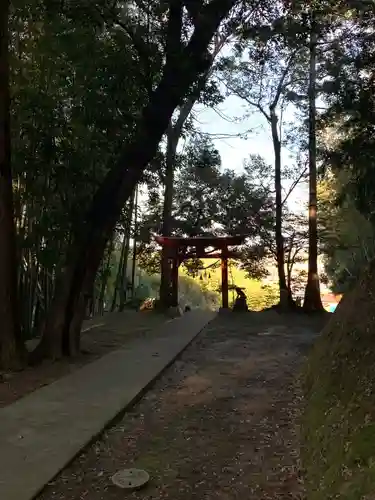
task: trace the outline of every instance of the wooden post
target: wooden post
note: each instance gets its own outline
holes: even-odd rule
[[[228,301],[228,265],[227,248],[223,248],[222,251],[221,261],[222,283],[222,308],[227,310],[229,306]]]
[[[169,304],[173,307],[177,307],[178,305],[178,271],[179,265],[178,252],[177,250],[172,261],[171,272],[171,295],[170,300],[171,298],[171,304]]]

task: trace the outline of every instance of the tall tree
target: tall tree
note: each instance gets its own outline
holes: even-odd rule
[[[317,45],[318,38],[317,25],[314,10],[311,11],[309,54],[309,72],[308,105],[309,112],[308,121],[309,131],[308,142],[309,164],[309,243],[308,270],[308,275],[303,306],[306,311],[319,311],[323,309],[320,292],[320,287],[318,269],[318,244],[317,221],[317,161],[316,138],[316,85]]]
[[[170,0],[166,32],[167,40],[165,62],[160,81],[157,87],[150,95],[148,103],[143,109],[135,131],[134,137],[124,148],[116,164],[108,173],[95,194],[93,201],[84,219],[84,224],[74,232],[73,242],[68,251],[67,259],[57,283],[55,295],[46,320],[40,349],[53,357],[59,357],[63,353],[70,355],[76,353],[79,348],[80,329],[88,293],[91,288],[105,248],[123,206],[139,181],[146,166],[153,158],[174,111],[197,78],[206,70],[209,59],[208,50],[212,38],[224,18],[235,4],[235,0],[213,0],[206,5],[176,0]],[[192,33],[187,43],[183,43],[183,22],[186,7],[192,22]]]
[[[177,146],[184,126],[196,102],[203,102],[207,105],[215,105],[223,98],[218,90],[216,83],[211,77],[215,77],[218,68],[215,64],[215,60],[225,45],[241,40],[243,30],[252,28],[254,24],[259,23],[259,18],[268,17],[269,1],[261,3],[251,1],[246,12],[241,8],[234,9],[233,13],[220,28],[214,38],[211,54],[211,64],[206,72],[202,74],[178,111],[178,116],[169,124],[166,136],[167,142],[166,149],[165,190],[163,224],[162,231],[165,236],[169,236],[172,230],[171,223],[172,218],[173,184]],[[167,305],[169,293],[170,273],[170,265],[165,251],[163,248],[161,266],[162,270],[160,294],[162,303]],[[207,90],[207,82],[212,83]]]
[[[162,234],[165,236],[170,236],[173,230],[172,221],[173,197],[174,193],[174,177],[176,166],[176,157],[178,145],[183,131],[184,126],[190,115],[195,104],[200,98],[203,91],[212,72],[212,64],[224,45],[227,37],[228,36],[219,34],[215,37],[211,57],[211,63],[207,71],[202,74],[190,94],[184,101],[178,110],[178,116],[174,121],[172,117],[167,129],[166,136],[165,175],[165,184],[163,212]],[[170,265],[166,251],[163,247],[162,254],[161,267],[160,299],[163,306],[169,306],[170,278]]]
[[[301,85],[300,54],[304,42],[300,43],[292,23],[286,17],[285,10],[281,4],[276,3],[266,20],[246,31],[237,55],[227,58],[222,65],[224,80],[229,92],[241,98],[253,109],[259,112],[266,121],[270,129],[274,154],[274,172],[273,179],[275,199],[275,221],[274,234],[277,251],[277,265],[280,295],[280,302],[287,306],[291,299],[291,294],[287,282],[285,270],[285,252],[283,235],[282,162],[282,152],[283,134],[285,126],[283,116],[289,103],[288,98],[297,83]]]
[[[190,138],[183,152],[179,154],[176,173],[174,206],[172,214],[174,231],[173,235],[185,236],[230,235],[242,234],[247,236],[248,245],[256,244],[261,237],[263,231],[271,231],[274,219],[272,214],[273,204],[268,187],[259,184],[254,173],[257,167],[264,173],[265,165],[259,158],[255,158],[245,166],[245,171],[239,174],[229,169],[222,170],[220,155],[210,140],[197,134],[195,138]],[[156,231],[160,227],[163,202],[151,196],[142,221],[144,236]],[[154,273],[158,270],[158,254],[154,244],[144,242],[139,257],[143,267]],[[246,263],[246,269],[254,278],[263,274],[259,260],[249,259]],[[189,267],[192,271],[195,267],[189,263]]]
[[[10,101],[9,78],[9,36],[8,29],[10,0],[4,0],[0,6],[0,277],[0,322],[1,326],[0,333],[0,368],[13,368],[19,366],[21,359],[20,336],[20,326],[18,310],[17,283],[17,266],[13,203],[11,160],[10,127]]]
[[[330,51],[325,51],[323,62],[327,73],[327,77],[323,87],[323,94],[327,107],[321,123],[324,133],[334,132],[334,140],[324,141],[324,160],[332,166],[334,172],[344,170],[348,179],[346,188],[361,213],[375,225],[375,185],[373,173],[374,164],[375,136],[372,125],[375,121],[373,88],[375,76],[375,34],[373,28],[373,19],[375,8],[373,2],[350,2],[343,11],[344,20],[341,31],[342,35],[336,42]]]
[[[61,268],[74,230],[82,223],[95,191],[107,172],[110,164],[115,161],[121,146],[133,136],[136,113],[148,99],[142,68],[138,61],[135,47],[117,26],[105,25],[105,37],[96,20],[89,18],[94,6],[90,3],[87,15],[70,18],[66,9],[83,7],[84,1],[64,3],[64,9],[47,11],[43,2],[13,3],[10,22],[11,36],[11,74],[12,102],[11,111],[12,139],[12,162],[19,270],[20,314],[23,338],[36,335],[54,293],[55,279]],[[151,42],[148,47],[152,56],[152,75],[158,77],[158,51]],[[124,213],[118,224],[119,228],[127,222]],[[90,59],[82,60],[81,53],[91,53]],[[137,24],[137,33],[145,27],[141,24]],[[125,85],[128,92],[122,92]]]

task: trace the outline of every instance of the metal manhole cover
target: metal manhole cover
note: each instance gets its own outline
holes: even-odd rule
[[[146,471],[139,469],[132,468],[128,469],[120,470],[111,477],[113,484],[123,489],[135,490],[141,488],[147,484],[150,478],[148,473]]]

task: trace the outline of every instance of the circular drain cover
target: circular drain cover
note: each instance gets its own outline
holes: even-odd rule
[[[121,470],[114,474],[111,479],[114,484],[119,487],[125,489],[133,490],[138,489],[142,487],[147,484],[150,478],[148,473],[146,471],[139,469],[131,468],[127,469]]]

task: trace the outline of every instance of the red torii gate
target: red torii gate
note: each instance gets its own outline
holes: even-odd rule
[[[221,259],[222,291],[222,307],[228,310],[228,258],[239,258],[238,253],[227,248],[231,246],[238,246],[244,243],[246,236],[210,237],[178,237],[174,236],[168,237],[154,234],[154,238],[157,243],[165,248],[171,272],[170,292],[171,306],[178,306],[178,269],[180,264],[185,260],[193,258],[212,258]],[[207,248],[213,249],[207,252]]]

